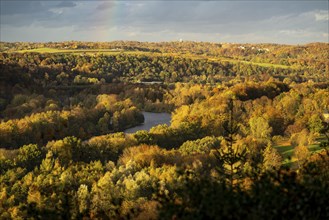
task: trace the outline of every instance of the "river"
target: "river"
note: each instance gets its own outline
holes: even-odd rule
[[[140,130],[146,130],[148,131],[153,127],[160,124],[165,124],[170,125],[171,118],[171,114],[167,113],[158,113],[146,112],[142,112],[145,120],[143,124],[127,129],[123,132],[128,133],[134,133]]]

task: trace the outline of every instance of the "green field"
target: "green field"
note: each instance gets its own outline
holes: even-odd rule
[[[293,167],[297,160],[294,156],[294,147],[290,145],[287,141],[282,142],[282,143],[275,146],[273,147],[278,150],[278,152],[282,155],[283,159],[283,164],[288,166]],[[324,149],[320,147],[319,144],[312,144],[308,146],[308,148],[311,154],[319,152]],[[322,139],[318,139],[317,141],[323,141],[323,137]]]
[[[27,53],[31,52],[38,53],[111,53],[115,54],[122,51],[117,51],[109,49],[62,49],[43,47],[45,48],[40,48],[25,50],[14,51],[14,52],[21,53]]]
[[[263,63],[258,63],[249,61],[239,60],[224,58],[211,58],[208,60],[217,61],[224,61],[232,63],[237,63],[239,62],[252,65],[256,65],[264,67],[269,67],[280,68],[287,69],[289,68],[294,69],[295,67],[288,66],[279,64]]]

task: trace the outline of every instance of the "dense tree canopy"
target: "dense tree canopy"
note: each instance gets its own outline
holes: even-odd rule
[[[222,219],[328,219],[329,177],[329,126],[323,115],[329,109],[328,54],[328,44],[317,43],[298,46],[267,44],[225,44],[182,42],[145,43],[117,41],[108,43],[79,42],[68,42],[30,43],[11,43],[1,42],[0,65],[0,219]],[[171,124],[156,125],[149,130],[142,130],[129,134],[123,131],[144,122],[143,111],[171,113]],[[56,50],[48,53],[37,52],[40,48]]]

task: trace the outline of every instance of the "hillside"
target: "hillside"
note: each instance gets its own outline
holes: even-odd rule
[[[329,44],[317,43],[302,45],[255,44],[233,44],[198,42],[169,42],[153,43],[129,41],[99,42],[68,42],[31,43],[0,43],[0,219],[212,219],[230,218],[235,219],[328,219],[329,178],[329,125],[324,116],[329,109]],[[126,129],[145,123],[143,112],[165,112],[171,114],[171,122],[152,127],[149,131],[141,130],[134,133],[125,133]]]

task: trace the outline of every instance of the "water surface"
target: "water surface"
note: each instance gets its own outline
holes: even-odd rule
[[[160,124],[165,124],[170,125],[171,118],[171,114],[167,113],[158,113],[146,112],[142,112],[144,116],[145,119],[144,124],[139,125],[125,130],[124,132],[127,133],[134,133],[140,130],[146,130],[148,131],[153,127]]]

